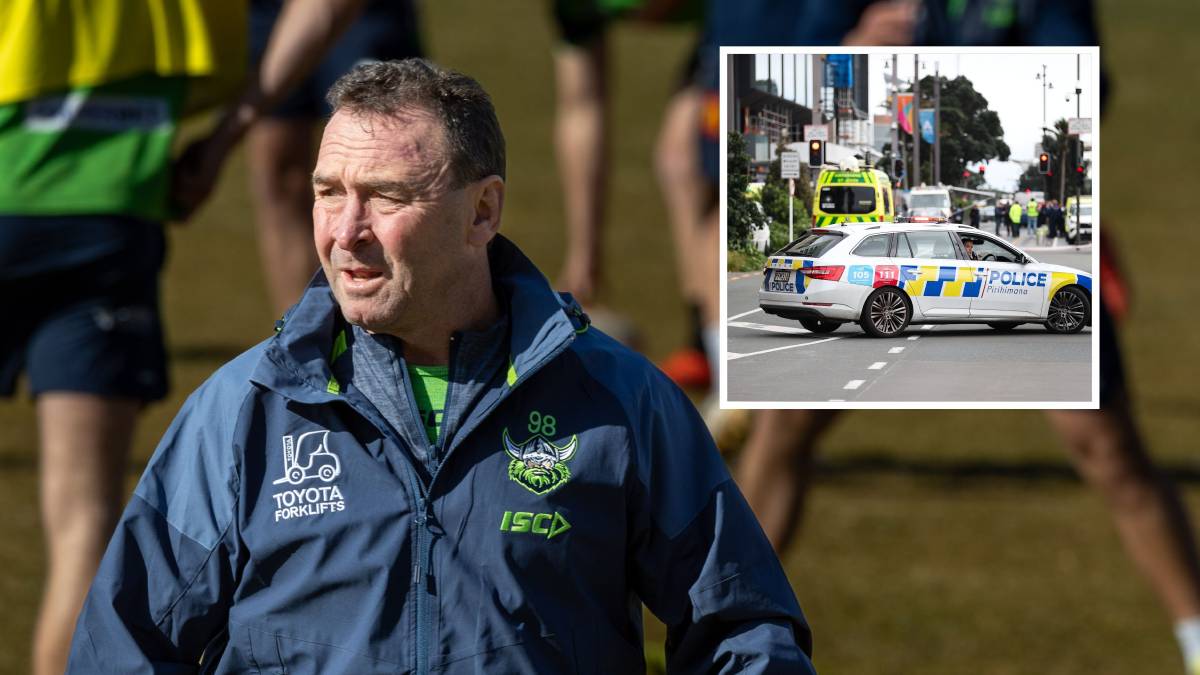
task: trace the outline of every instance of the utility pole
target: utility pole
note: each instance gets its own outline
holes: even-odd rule
[[[934,100],[934,154],[933,158],[934,178],[934,184],[940,184],[941,172],[940,135],[940,77],[939,64],[935,63]]]
[[[1060,183],[1059,197],[1065,203],[1067,196],[1067,161],[1071,139],[1069,135],[1060,135],[1059,145],[1061,149],[1059,163],[1061,168],[1059,184]]]
[[[1079,85],[1080,81],[1079,58],[1079,54],[1075,54],[1075,117],[1078,118],[1084,117],[1080,111],[1079,104],[1079,95],[1085,91],[1081,89]]]
[[[823,112],[821,106],[821,92],[823,81],[824,59],[823,55],[813,55],[812,68],[812,117],[811,124],[818,125],[824,125]],[[815,171],[810,168],[808,172],[811,187],[815,190],[815,184],[818,178],[819,170]]]
[[[913,154],[911,186],[915,188],[921,184],[920,169],[920,97],[919,54],[914,54],[913,103]]]
[[[1085,90],[1080,87],[1080,81],[1079,54],[1075,54],[1075,118],[1085,117],[1080,111],[1079,100],[1079,96]],[[1084,191],[1084,175],[1081,174],[1077,176],[1079,182],[1075,184],[1075,226],[1076,232],[1075,237],[1079,237],[1079,207],[1080,197]],[[1081,166],[1084,161],[1084,140],[1080,136],[1079,143],[1079,162]]]
[[[893,170],[897,159],[903,160],[903,154],[900,149],[899,142],[899,123],[900,109],[898,96],[899,92],[898,59],[898,55],[893,53],[892,60],[892,66],[891,70],[893,79],[891,88],[892,92],[892,111],[893,115],[892,134],[892,146]],[[907,170],[905,173],[905,185],[907,185]]]
[[[1034,78],[1036,79],[1040,79],[1042,83],[1043,93],[1043,108],[1042,127],[1046,127],[1046,97],[1047,89],[1051,89],[1054,87],[1047,82],[1046,71],[1047,65],[1042,63],[1042,73]]]
[[[824,55],[814,55],[812,75],[812,89],[813,93],[812,106],[812,124],[820,125],[824,123],[822,105],[822,95],[823,81],[824,59]]]

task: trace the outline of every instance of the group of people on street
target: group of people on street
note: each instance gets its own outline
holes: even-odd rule
[[[1065,223],[1065,214],[1057,199],[1051,199],[1042,206],[1038,211],[1036,223],[1038,232],[1045,226],[1047,239],[1056,244],[1058,238],[1066,238]]]
[[[1010,239],[1018,240],[1023,234],[1031,238],[1037,238],[1039,243],[1047,239],[1053,244],[1057,244],[1057,238],[1066,238],[1065,221],[1065,213],[1057,199],[1041,200],[1030,199],[1023,204],[1018,201],[1007,202],[1003,201],[997,203],[995,226],[997,235],[1001,234],[1002,222],[1006,228]]]
[[[489,94],[475,79],[422,60],[414,3],[319,0],[247,3],[231,18],[214,3],[168,2],[164,21],[135,3],[94,0],[107,11],[34,25],[19,52],[31,58],[0,65],[0,146],[24,153],[0,173],[0,186],[55,185],[55,191],[0,192],[0,297],[21,322],[3,342],[0,395],[10,395],[22,371],[37,402],[48,569],[33,658],[36,673],[267,670],[286,672],[564,672],[585,665],[602,672],[635,672],[642,667],[641,603],[668,625],[666,666],[673,672],[812,672],[812,634],[777,556],[797,536],[818,445],[839,414],[828,410],[763,411],[731,476],[689,400],[656,369],[594,327],[578,301],[554,291],[517,246],[499,234],[507,181],[505,139]],[[983,4],[856,0],[830,7],[813,3],[710,2],[698,74],[671,99],[658,167],[681,241],[697,260],[716,249],[716,44],[995,44],[1012,39],[1097,44],[1089,2],[1071,23],[1050,11],[1014,14],[1006,25],[974,20]],[[164,222],[193,213],[209,196],[228,154],[241,139],[249,141],[265,261],[291,260],[266,276],[273,304],[289,309],[273,336],[221,368],[184,404],[123,511],[125,470],[137,415],[168,392],[166,353],[159,312],[159,277],[165,256]],[[1111,317],[1102,315],[1101,409],[1050,412],[1052,423],[1085,479],[1105,496],[1123,543],[1171,617],[1187,663],[1200,674],[1200,569],[1186,512],[1169,482],[1160,481],[1134,420]],[[566,199],[579,264],[562,279],[584,298],[598,293],[604,162],[566,162],[562,172],[583,186]],[[573,33],[562,40],[590,53],[560,53],[560,105],[574,98],[565,86],[585,84],[588,160],[604,159],[601,41]],[[256,78],[204,99],[197,86],[230,69],[229,36],[206,27],[253,24]],[[1063,210],[1053,201],[1003,206],[1013,238],[1044,223],[1061,234]],[[183,115],[220,104],[226,108],[213,133],[173,159],[171,145]],[[715,275],[684,282],[705,342],[715,351]],[[581,124],[568,104],[560,112],[560,153]],[[31,15],[38,0],[18,0],[0,19]],[[691,145],[688,166],[671,165],[666,149]],[[319,148],[300,141],[328,114]],[[108,66],[79,79],[85,57]],[[63,161],[76,167],[68,181],[52,181]],[[716,270],[715,254],[695,269]],[[185,20],[199,6],[212,13]]]

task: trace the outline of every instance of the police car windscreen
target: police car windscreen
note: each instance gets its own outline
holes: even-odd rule
[[[842,232],[819,231],[808,233],[779,252],[778,254],[803,257],[817,258],[843,238]]]
[[[821,210],[826,213],[845,214],[863,214],[870,213],[875,210],[875,188],[868,186],[830,186],[821,188],[819,205]]]

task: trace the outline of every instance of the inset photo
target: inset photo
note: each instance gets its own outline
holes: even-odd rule
[[[831,50],[722,48],[722,299],[723,333],[722,406],[738,408],[1097,408],[1099,403],[1098,218],[1099,210],[1098,47],[1050,49],[863,49],[835,53]]]

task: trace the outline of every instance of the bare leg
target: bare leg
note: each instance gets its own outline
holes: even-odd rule
[[[259,250],[272,306],[278,316],[299,300],[319,264],[313,243],[312,228],[312,199],[311,186],[313,121],[301,119],[292,120],[266,118],[251,128],[248,140],[251,188],[258,221]]]
[[[1175,621],[1200,615],[1200,569],[1188,516],[1171,481],[1159,473],[1144,448],[1126,400],[1122,398],[1118,403],[1096,411],[1049,411],[1048,416],[1067,446],[1081,475],[1104,496],[1126,551],[1150,583],[1171,616]]]
[[[63,674],[77,616],[120,514],[125,495],[123,479],[139,401],[102,398],[91,394],[53,392],[40,395],[36,404],[41,442],[40,499],[48,557],[47,580],[35,631],[33,662],[36,675]]]
[[[720,272],[714,264],[697,265],[699,273],[696,278],[696,282],[701,309],[702,320],[706,328],[716,330],[719,325],[719,295],[720,291],[719,278]],[[698,253],[696,260],[719,261],[720,234],[719,229],[719,209],[713,208],[705,217],[697,234],[697,244],[695,249]]]
[[[664,196],[672,231],[680,287],[684,298],[697,305],[701,304],[704,277],[712,274],[705,266],[695,264],[695,260],[714,260],[718,259],[702,257],[707,253],[699,250],[698,233],[703,220],[708,188],[699,168],[698,139],[703,94],[695,87],[689,87],[676,93],[668,103],[655,151],[655,162],[659,184]]]
[[[556,103],[555,141],[559,168],[563,183],[567,228],[567,249],[558,283],[561,289],[572,293],[581,303],[590,304],[595,300],[601,284],[604,210],[607,193],[608,147],[607,74],[605,41],[598,37],[587,48],[562,44],[555,53]]]
[[[806,495],[811,479],[813,460],[817,442],[838,415],[837,410],[764,410],[759,412],[750,436],[738,462],[736,476],[739,485],[777,553],[782,553],[793,540],[800,524]]]

